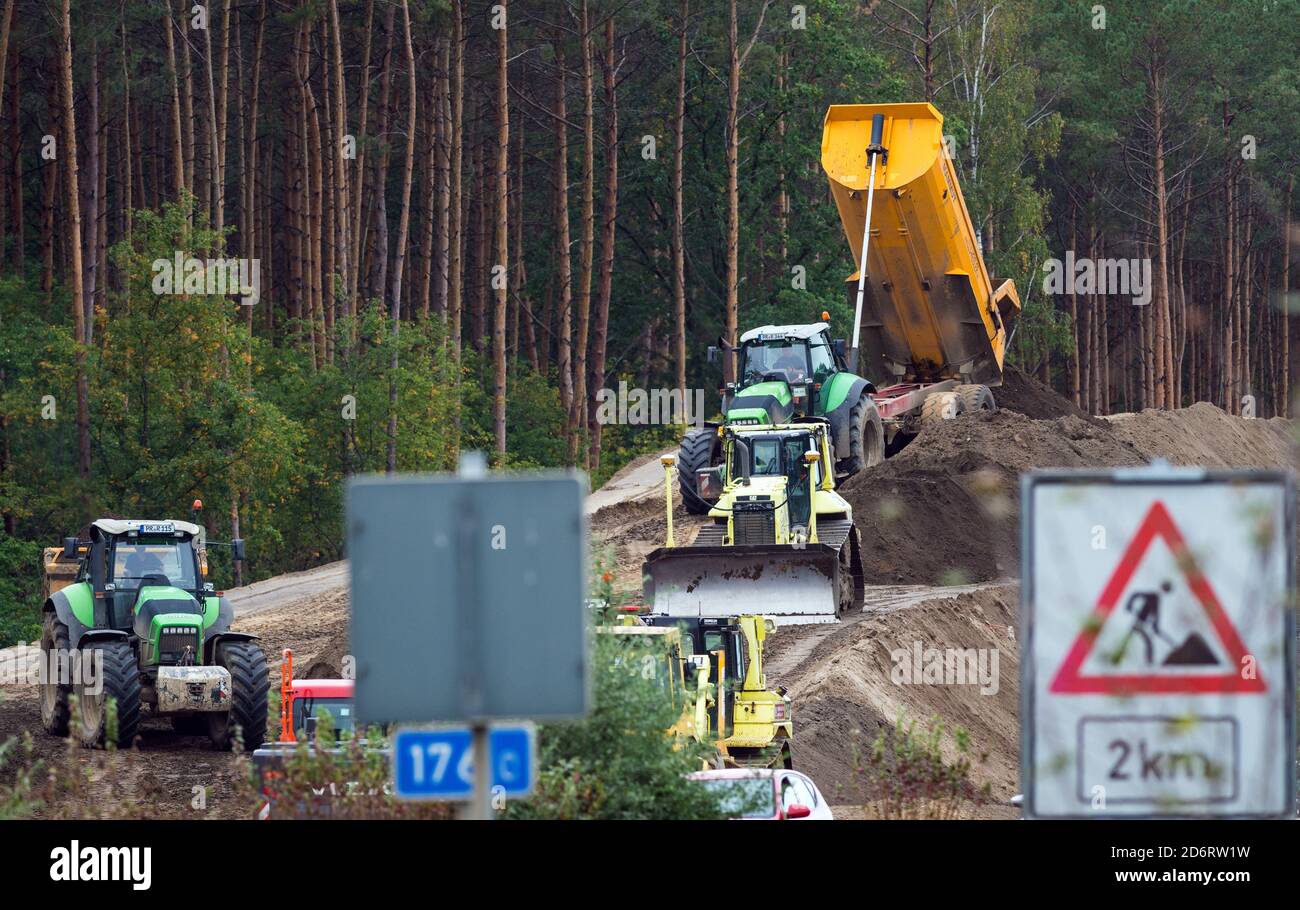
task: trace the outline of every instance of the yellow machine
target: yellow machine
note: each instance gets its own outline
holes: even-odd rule
[[[662,616],[624,617],[618,625],[599,627],[598,632],[618,637],[625,645],[618,658],[632,672],[652,676],[667,688],[680,715],[669,732],[680,740],[690,739],[715,745],[721,765],[770,766],[792,767],[793,710],[784,689],[767,689],[763,665],[764,642],[774,627],[758,615],[708,619],[684,619]],[[642,646],[652,641],[659,643],[657,650]]]
[[[945,150],[942,115],[929,103],[832,105],[825,116],[821,155],[845,233],[860,269],[847,280],[857,314],[853,352],[861,345],[864,372],[890,382],[931,383],[947,380],[995,386],[1000,384],[1010,326],[1021,306],[1013,282],[993,280],[988,271],[950,159]]]
[[[802,423],[721,427],[723,462],[702,477],[701,495],[715,501],[709,513],[710,523],[700,528],[692,545],[677,546],[672,520],[672,457],[665,457],[669,535],[665,546],[650,553],[643,566],[643,590],[653,613],[676,618],[729,617],[741,612],[765,615],[782,624],[833,622],[845,613],[862,608],[864,592],[860,539],[849,503],[836,492],[832,456],[829,422],[823,418],[806,418]]]

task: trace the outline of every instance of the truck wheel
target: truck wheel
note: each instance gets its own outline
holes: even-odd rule
[[[930,395],[923,401],[921,413],[921,423],[923,428],[933,426],[944,421],[952,419],[965,412],[966,408],[964,399],[956,392],[943,392]]]
[[[847,458],[840,459],[837,464],[838,473],[846,477],[857,473],[861,470],[882,463],[885,456],[885,445],[883,424],[873,399],[864,393],[851,410],[849,415],[850,451]]]
[[[713,505],[697,495],[697,472],[711,467],[713,450],[717,433],[709,428],[690,430],[683,438],[677,456],[677,469],[680,493],[686,512],[695,515],[706,515]]]
[[[69,702],[71,686],[60,681],[58,673],[61,666],[70,666],[71,655],[67,628],[52,612],[46,615],[42,628],[41,649],[42,666],[41,671],[40,704],[42,724],[46,732],[58,736],[68,735],[70,713]]]
[[[998,410],[991,390],[987,385],[968,384],[958,385],[955,394],[963,401],[965,412],[986,411],[992,412]]]
[[[83,660],[92,660],[95,652],[102,654],[102,687],[98,694],[93,692],[94,685],[77,684],[78,712],[73,726],[76,737],[84,746],[93,747],[105,745],[109,699],[116,703],[116,744],[118,748],[130,748],[138,732],[141,713],[141,683],[137,661],[131,646],[125,641],[113,640],[92,643],[83,650]]]
[[[208,734],[215,748],[225,750],[232,748],[236,727],[242,732],[243,750],[250,753],[262,745],[266,738],[269,677],[266,659],[260,648],[250,641],[218,643],[215,662],[229,671],[231,676],[231,710],[227,713],[213,713],[208,715]]]

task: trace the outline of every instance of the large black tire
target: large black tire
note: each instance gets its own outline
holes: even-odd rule
[[[849,414],[850,450],[848,457],[837,460],[837,473],[845,477],[852,476],[861,470],[882,463],[885,457],[885,443],[883,423],[873,399],[864,392]]]
[[[223,642],[217,646],[216,664],[230,671],[232,691],[231,696],[232,706],[229,713],[213,713],[208,715],[208,734],[215,748],[222,750],[229,750],[234,743],[236,728],[241,732],[244,752],[251,752],[262,745],[267,735],[269,674],[265,655],[257,645],[246,641]]]
[[[135,653],[125,640],[96,641],[83,649],[83,660],[94,660],[94,652],[102,653],[102,687],[98,694],[93,693],[93,687],[78,683],[75,687],[78,698],[78,710],[72,724],[73,733],[82,744],[89,747],[106,745],[108,704],[110,699],[115,702],[117,719],[115,744],[119,748],[131,748],[138,733],[141,716],[141,681]]]
[[[676,461],[680,493],[684,507],[689,514],[700,515],[707,514],[711,508],[711,504],[697,495],[696,477],[699,470],[706,470],[712,466],[713,451],[717,438],[716,431],[710,428],[690,430],[683,439],[679,448]]]
[[[46,614],[42,629],[41,648],[42,664],[40,682],[40,699],[42,724],[47,733],[62,737],[68,734],[69,726],[71,685],[61,684],[58,676],[60,664],[67,666],[71,659],[68,629],[52,612]]]
[[[963,384],[957,387],[955,393],[961,400],[966,412],[987,411],[992,412],[998,409],[991,389],[987,385]]]
[[[947,420],[953,419],[966,412],[966,403],[962,396],[955,391],[933,393],[925,399],[922,405],[921,416],[921,423],[923,428],[930,427]]]

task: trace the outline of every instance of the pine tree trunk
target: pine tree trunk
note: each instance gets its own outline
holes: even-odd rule
[[[583,158],[581,232],[579,247],[579,265],[573,350],[573,396],[569,419],[577,434],[572,438],[569,458],[570,464],[577,464],[580,453],[584,465],[589,454],[582,444],[582,436],[587,425],[587,365],[595,234],[594,191],[594,95],[590,13],[588,0],[582,0],[580,19],[584,115],[583,126],[584,154]]]
[[[74,102],[70,0],[61,0],[61,65],[62,115],[64,136],[59,155],[64,164],[63,172],[67,211],[67,243],[69,255],[68,284],[71,290],[74,319],[76,388],[76,421],[78,441],[78,471],[83,483],[83,504],[89,514],[90,440],[87,362],[89,338],[84,299],[80,203],[78,189],[78,172],[76,126]]]
[[[176,25],[172,17],[171,0],[167,0],[168,10],[164,25],[165,42],[167,55],[167,65],[170,75],[172,102],[172,131],[173,135],[172,150],[173,192],[178,200],[187,186],[183,147],[184,139],[183,116],[174,32]]]
[[[678,63],[674,128],[672,254],[673,264],[674,328],[674,356],[676,371],[676,385],[684,403],[687,399],[686,380],[687,361],[686,338],[686,307],[684,233],[684,190],[683,186],[686,65],[687,59],[687,28],[689,16],[689,0],[681,0],[679,13],[681,33],[678,37]],[[783,224],[782,235],[784,241],[785,229]]]
[[[727,216],[725,266],[724,337],[728,345],[736,346],[738,329],[739,213],[738,174],[740,60],[737,31],[737,0],[729,0],[728,35],[727,43],[728,57],[727,109],[724,146],[726,166],[726,192]],[[736,365],[734,352],[726,351],[723,360],[724,383],[735,381]]]
[[[572,278],[570,252],[570,230],[568,192],[568,152],[566,92],[566,60],[562,39],[555,42],[556,93],[554,105],[555,151],[553,169],[555,223],[556,227],[554,257],[556,271],[553,285],[557,299],[555,316],[556,360],[561,405],[569,416],[566,428],[569,464],[575,463],[581,432],[578,416],[580,412],[574,401],[571,324],[572,314]],[[548,305],[548,328],[552,308]]]
[[[448,332],[454,363],[460,363],[464,288],[463,275],[463,171],[464,79],[463,14],[461,0],[452,0],[453,37],[451,47],[450,94],[451,116],[449,125],[450,171],[448,210],[450,219],[449,238],[448,294]]]
[[[1290,256],[1292,241],[1292,225],[1291,216],[1295,178],[1292,174],[1288,179],[1284,202],[1282,222],[1282,258],[1280,282],[1282,301],[1280,316],[1282,322],[1281,333],[1280,374],[1279,381],[1281,393],[1281,415],[1291,417],[1290,394],[1290,280]]]
[[[358,302],[364,299],[361,282],[363,273],[366,247],[366,224],[363,214],[364,207],[362,203],[366,180],[367,139],[370,81],[370,63],[373,38],[374,0],[366,0],[366,23],[359,88],[360,106],[355,174],[350,210],[352,217],[351,233],[352,247],[350,258],[352,273],[348,281],[349,295],[351,299]]]
[[[498,466],[504,466],[506,450],[506,400],[507,378],[506,370],[507,312],[509,261],[508,250],[509,222],[508,218],[509,140],[508,77],[508,29],[502,25],[497,31],[497,110],[495,235],[496,257],[494,268],[504,269],[494,282],[493,355],[494,390],[493,422]],[[507,0],[500,0],[502,18],[508,15]]]
[[[606,111],[605,162],[606,167],[602,217],[601,243],[602,257],[599,280],[598,299],[592,334],[588,392],[590,451],[588,463],[591,471],[599,471],[601,451],[601,423],[596,418],[595,395],[605,384],[605,364],[615,251],[618,185],[618,112],[616,92],[615,33],[613,15],[605,23],[604,99]]]
[[[415,142],[417,111],[417,96],[415,62],[408,0],[402,0],[402,8],[407,79],[407,106],[406,141],[397,244],[393,270],[393,284],[390,297],[390,311],[393,347],[390,364],[389,391],[389,413],[386,469],[389,474],[395,473],[397,465],[397,372],[399,364],[397,343],[400,326],[402,287],[410,220],[409,209],[416,149]]]

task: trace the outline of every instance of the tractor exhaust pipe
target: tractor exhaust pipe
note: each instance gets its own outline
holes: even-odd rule
[[[883,137],[884,115],[879,113],[873,115],[869,146],[866,151],[869,162],[868,192],[860,259],[852,344],[849,360],[849,368],[856,373],[860,371],[858,361],[861,319],[864,297],[867,268],[871,218],[874,195],[877,161],[882,158],[887,162],[888,152],[882,145]]]

